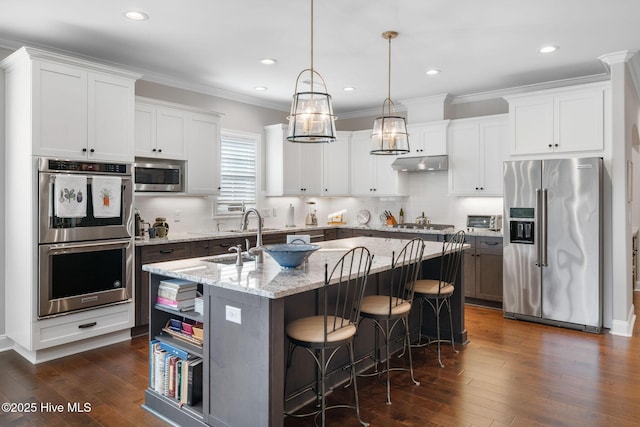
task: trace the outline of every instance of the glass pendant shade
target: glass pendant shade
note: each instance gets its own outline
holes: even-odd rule
[[[314,2],[311,0],[311,55],[310,68],[304,70],[297,76],[291,111],[288,118],[289,122],[287,140],[296,143],[322,143],[331,142],[336,140],[335,118],[332,106],[331,97],[328,93],[325,81],[320,74],[315,71],[313,65],[313,18]],[[300,79],[306,73],[310,74],[310,91],[298,91],[298,86]],[[315,92],[314,78],[322,82],[322,91]]]
[[[410,152],[408,137],[405,118],[395,114],[395,107],[390,97],[391,67],[391,40],[397,37],[398,33],[394,31],[387,31],[382,33],[382,37],[388,41],[389,56],[388,59],[388,96],[383,103],[381,116],[375,119],[371,139],[371,147],[370,154],[377,155],[394,155],[405,154]]]
[[[305,143],[324,143],[336,140],[335,118],[331,102],[331,95],[328,94],[322,77],[318,75],[323,84],[324,92],[318,92],[311,91],[303,92],[298,92],[298,82],[300,78],[305,72],[316,73],[315,71],[308,69],[301,72],[296,82],[296,91],[294,95],[289,120],[287,139],[292,142]]]
[[[396,155],[410,153],[409,144],[405,118],[403,117],[387,114],[375,119],[371,139],[371,147],[370,154],[381,155]]]

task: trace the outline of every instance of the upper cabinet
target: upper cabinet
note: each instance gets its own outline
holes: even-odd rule
[[[548,90],[504,97],[509,103],[509,112],[511,127],[511,155],[592,151],[600,151],[604,149],[604,116],[606,96],[610,83],[594,83],[567,88]]]
[[[400,156],[403,157],[447,155],[447,128],[449,124],[450,120],[442,120],[433,122],[418,124],[412,124],[407,126],[407,130],[409,134],[410,153]]]
[[[87,159],[115,161],[133,161],[134,121],[134,85],[139,75],[86,61],[31,48],[22,48],[3,60],[1,66],[6,69],[7,103],[12,106],[11,126],[17,125],[31,130],[25,135],[31,135],[30,143],[33,155],[71,159]]]
[[[354,196],[402,196],[407,195],[407,180],[408,178],[406,173],[399,173],[391,168],[391,164],[396,157],[392,155],[370,155],[371,143],[371,130],[352,132],[351,141],[351,194]]]
[[[198,195],[218,195],[220,190],[220,116],[213,113],[196,113],[192,112],[187,115],[186,125],[187,133],[187,167],[186,190],[189,194]]]
[[[350,144],[351,132],[338,132],[337,134],[337,140],[331,143],[322,144],[322,196],[350,196]]]
[[[187,111],[161,104],[155,104],[150,99],[138,98],[135,107],[135,156],[140,157],[180,160],[186,159]]]
[[[266,145],[265,161],[266,191],[266,196],[322,196],[322,147],[326,144],[300,143],[292,143],[286,140],[287,125],[278,124],[265,127]]]
[[[449,174],[449,194],[461,196],[503,196],[503,162],[507,156],[508,127],[509,123],[507,115],[496,115],[469,119],[452,120],[448,130]]]
[[[186,160],[185,192],[194,195],[215,195],[220,193],[220,129],[221,114],[191,107],[137,96],[135,104],[135,157],[170,160]]]

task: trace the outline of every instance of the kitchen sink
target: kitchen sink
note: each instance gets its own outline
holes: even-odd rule
[[[250,233],[255,233],[257,232],[257,228],[249,228],[246,230],[237,229],[233,229],[225,230],[229,232],[240,233],[245,233],[243,232]],[[275,228],[262,228],[262,231],[273,231],[278,230]]]
[[[226,255],[221,255],[210,258],[203,259],[203,261],[215,263],[217,264],[232,265],[236,263],[237,255],[233,254],[228,255],[224,254]],[[254,258],[246,255],[243,255],[242,259],[244,263],[250,262],[254,261]]]

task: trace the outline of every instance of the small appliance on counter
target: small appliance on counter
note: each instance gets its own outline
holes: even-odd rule
[[[166,235],[168,235],[169,230],[169,226],[167,222],[165,217],[158,217],[156,218],[155,219],[155,224],[154,222],[153,227],[156,231],[157,238],[158,237],[166,237]]]
[[[308,206],[308,211],[305,218],[305,225],[310,226],[318,226],[317,219],[315,206],[315,202],[306,202]]]
[[[467,231],[481,230],[496,231],[498,232],[502,230],[502,215],[467,215]]]

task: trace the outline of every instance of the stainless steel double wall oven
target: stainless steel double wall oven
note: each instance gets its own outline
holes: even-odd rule
[[[38,313],[41,318],[105,305],[130,301],[132,297],[134,254],[132,234],[132,215],[133,187],[130,164],[64,160],[40,158],[38,162],[39,257],[38,302]],[[60,190],[56,191],[56,181],[80,176],[86,178],[86,192],[74,195],[79,202],[85,197],[86,212],[69,217],[60,213],[55,198],[69,196]],[[120,191],[116,187],[113,196],[118,194],[120,209],[107,215],[97,215],[91,203],[95,186],[96,177],[119,177]]]

